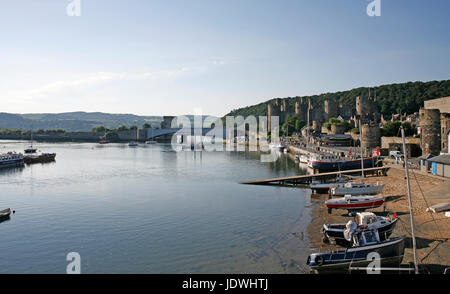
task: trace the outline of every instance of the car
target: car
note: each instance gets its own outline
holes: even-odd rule
[[[403,159],[404,157],[404,155],[399,151],[390,151],[389,154],[390,158],[395,159]]]

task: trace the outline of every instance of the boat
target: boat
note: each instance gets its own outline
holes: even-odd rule
[[[278,151],[283,152],[285,148],[285,146],[280,143],[274,144],[276,143],[270,143],[269,146],[269,148],[274,149],[276,149]]]
[[[38,154],[26,155],[24,157],[24,162],[28,164],[39,163],[41,163],[55,161],[56,155],[56,153],[42,153]]]
[[[313,155],[308,163],[309,167],[320,172],[326,172],[346,170],[357,169],[361,169],[362,164],[364,168],[370,168],[374,167],[374,163],[377,159],[374,157],[370,157],[361,159],[357,159],[339,158],[333,155]]]
[[[8,209],[0,210],[0,219],[8,218],[9,217],[11,213],[11,209],[10,208],[6,208]]]
[[[155,144],[156,142],[157,141],[149,140],[151,141],[147,141],[144,143],[149,144]]]
[[[358,195],[375,195],[381,192],[385,186],[386,185],[376,185],[361,183],[356,183],[348,182],[348,183],[337,185],[336,186],[331,188],[331,195],[336,196],[353,195],[351,196]]]
[[[25,149],[24,152],[26,154],[32,154],[37,152],[37,148],[34,148],[33,145],[33,133],[31,130],[30,137],[30,144],[29,148]]]
[[[134,147],[138,146],[138,141],[137,143],[138,139],[138,129],[136,129],[136,140],[134,141],[129,142],[128,145],[130,147]]]
[[[345,181],[341,179],[339,179],[339,180],[335,182],[321,183],[322,182],[316,183],[312,183],[310,184],[310,188],[313,192],[314,193],[329,193],[330,189],[331,189],[345,183]]]
[[[103,140],[99,141],[99,144],[107,144],[111,143],[107,140]]]
[[[381,241],[377,230],[365,230],[356,233],[351,236],[353,243],[352,247],[343,250],[327,253],[314,253],[309,255],[307,261],[307,265],[314,271],[318,273],[336,273],[349,272],[354,267],[368,267],[373,261],[373,254],[376,253],[378,254],[381,267],[388,267],[399,266],[404,256],[405,242],[405,238],[401,237],[392,238],[387,240]]]
[[[351,213],[355,211],[364,211],[365,209],[374,208],[381,206],[384,202],[384,198],[377,196],[370,196],[366,195],[358,196],[346,195],[343,197],[336,198],[325,201],[325,204],[328,209],[328,212],[331,213],[332,209],[346,209]]]
[[[19,166],[23,166],[24,164],[24,158],[23,154],[19,153],[11,152],[7,152],[9,153],[0,154],[0,168],[11,167]]]
[[[30,147],[24,150],[24,153],[27,154],[32,154],[37,152],[37,148],[33,148],[33,147],[31,144]]]
[[[327,243],[332,243],[348,247],[353,244],[349,240],[345,238],[345,232],[350,228],[355,227],[359,230],[371,230],[376,229],[378,232],[380,240],[381,241],[387,240],[390,236],[398,220],[396,214],[392,217],[386,217],[378,216],[371,212],[360,212],[356,214],[355,221],[350,220],[347,224],[343,223],[324,224],[322,230],[324,237],[323,241]]]

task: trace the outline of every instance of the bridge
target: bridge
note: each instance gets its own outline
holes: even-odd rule
[[[205,136],[214,129],[210,128],[204,128],[192,129],[194,128],[189,129],[185,128],[186,129],[180,128],[171,128],[169,129],[147,129],[146,132],[145,139],[150,140],[159,137],[167,135],[172,135],[176,133],[183,136],[184,137],[197,135],[198,136],[203,135],[201,136]],[[226,133],[224,128],[223,133],[223,137],[225,140],[225,135]]]

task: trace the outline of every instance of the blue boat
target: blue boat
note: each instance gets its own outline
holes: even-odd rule
[[[402,237],[392,238],[381,242],[377,230],[367,230],[359,233],[353,237],[354,241],[353,247],[344,250],[328,253],[314,253],[309,256],[307,260],[307,265],[314,271],[318,273],[348,273],[354,268],[368,267],[373,261],[373,257],[379,257],[380,267],[399,267],[403,258],[404,252],[404,245],[405,239]]]
[[[5,154],[0,154],[0,168],[10,167],[23,166],[24,164],[24,157],[23,155],[19,153],[19,154],[13,152],[9,152]]]

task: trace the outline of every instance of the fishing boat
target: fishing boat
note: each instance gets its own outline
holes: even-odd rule
[[[31,135],[30,142],[31,142],[29,148],[25,149],[24,152],[26,154],[32,154],[37,152],[37,148],[34,148],[33,145],[33,135],[32,131],[30,137]]]
[[[23,166],[24,164],[24,158],[23,154],[19,153],[11,152],[7,152],[9,153],[1,154],[0,155],[0,168],[11,167],[19,166]]]
[[[324,237],[323,241],[327,243],[332,243],[348,247],[352,245],[352,242],[346,238],[346,231],[352,230],[350,229],[355,227],[355,230],[372,230],[376,229],[378,232],[380,240],[381,241],[387,240],[390,236],[398,220],[395,214],[393,217],[386,217],[378,216],[371,212],[360,212],[355,216],[355,221],[351,220],[347,223],[324,224],[322,230]]]
[[[348,182],[348,183],[337,185],[331,188],[331,195],[336,196],[353,195],[351,196],[358,195],[375,195],[381,192],[385,186],[386,185],[376,185],[361,183],[356,183]]]
[[[352,267],[367,267],[373,260],[371,256],[375,253],[379,256],[380,266],[385,267],[399,266],[404,256],[405,240],[402,236],[381,241],[377,230],[365,230],[356,233],[351,236],[353,243],[352,247],[339,251],[327,253],[314,253],[309,255],[307,261],[307,265],[314,271],[318,273],[340,273],[350,271]]]
[[[39,154],[25,155],[24,158],[24,162],[28,164],[39,163],[43,163],[48,162],[55,161],[56,155],[56,153],[41,153]]]
[[[351,213],[357,211],[364,211],[365,209],[374,208],[381,206],[384,202],[384,198],[377,196],[366,196],[368,195],[358,196],[346,195],[343,197],[336,198],[325,201],[325,204],[328,209],[328,212],[331,213],[332,209],[342,209],[347,210]]]

